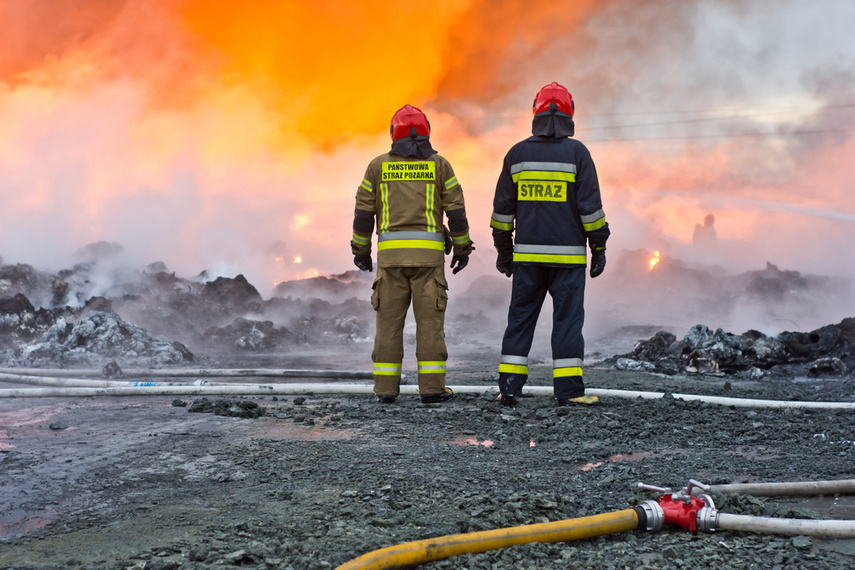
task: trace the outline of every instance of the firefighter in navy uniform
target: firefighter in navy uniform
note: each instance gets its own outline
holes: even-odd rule
[[[599,277],[605,266],[606,242],[610,234],[603,209],[596,170],[588,149],[580,142],[570,137],[574,134],[574,102],[566,88],[554,82],[539,91],[534,101],[532,136],[512,147],[505,157],[495,194],[491,224],[499,272],[513,278],[512,295],[499,366],[500,401],[504,405],[513,406],[528,378],[527,360],[540,311],[547,292],[551,295],[554,306],[552,340],[554,396],[560,406],[576,403],[589,404],[597,401],[596,396],[586,396],[582,376],[585,271],[588,245],[591,251],[590,277]]]
[[[474,248],[470,238],[462,189],[449,162],[430,147],[430,124],[422,111],[406,104],[393,115],[390,129],[392,141],[390,152],[377,157],[369,165],[357,193],[351,246],[355,265],[364,271],[372,271],[371,236],[377,225],[377,274],[373,284],[372,304],[376,312],[376,334],[372,357],[374,364],[374,391],[381,403],[393,403],[399,392],[403,358],[403,333],[406,315],[411,301],[416,322],[416,350],[419,391],[422,403],[439,403],[453,398],[452,391],[445,386],[447,353],[444,331],[444,320],[448,287],[444,272],[444,254],[453,250],[451,265],[454,275],[465,267]],[[443,223],[443,212],[448,220],[447,230]]]

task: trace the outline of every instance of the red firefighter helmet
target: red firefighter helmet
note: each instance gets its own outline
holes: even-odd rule
[[[430,137],[430,124],[425,114],[419,109],[410,105],[406,105],[395,113],[391,121],[390,132],[393,141],[407,137],[410,133],[411,128],[415,128],[417,134]]]
[[[556,82],[552,83],[542,88],[535,97],[533,104],[533,114],[535,115],[549,110],[551,103],[555,103],[558,111],[566,114],[573,118],[575,107],[572,96],[566,88]]]

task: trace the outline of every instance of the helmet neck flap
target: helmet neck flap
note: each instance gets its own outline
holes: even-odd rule
[[[392,142],[390,153],[401,156],[425,159],[438,152],[432,148],[429,137],[421,135],[412,135]]]
[[[539,137],[559,139],[574,135],[575,129],[574,121],[572,117],[559,111],[550,109],[549,111],[540,113],[534,116],[532,124],[532,134]]]

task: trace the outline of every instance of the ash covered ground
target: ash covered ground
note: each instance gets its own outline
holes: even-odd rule
[[[679,488],[692,478],[711,483],[854,479],[855,419],[851,411],[725,407],[671,398],[644,400],[604,397],[597,407],[559,408],[547,397],[523,397],[516,409],[501,408],[492,395],[461,395],[446,405],[424,405],[403,395],[395,405],[381,406],[369,396],[38,398],[0,399],[0,568],[201,568],[237,566],[304,569],[332,568],[365,552],[399,543],[450,534],[585,516],[631,507],[654,495],[637,491],[636,482]],[[152,368],[167,378],[172,367],[258,367],[369,370],[374,316],[368,301],[369,275],[355,273],[282,283],[267,298],[243,277],[178,276],[160,263],[133,270],[105,262],[110,244],[94,244],[91,259],[57,273],[0,263],[0,366],[7,368]],[[587,382],[588,387],[785,400],[855,401],[855,319],[843,318],[775,333],[727,326],[744,322],[815,323],[828,307],[852,301],[848,282],[774,267],[736,275],[668,260],[658,273],[640,271],[648,252],[627,252],[611,261],[601,286],[589,288]],[[855,562],[855,541],[728,532],[694,535],[674,527],[655,533],[633,532],[567,543],[521,546],[430,563],[425,568],[678,568],[691,567],[776,568],[851,567]],[[452,290],[447,325],[451,385],[493,385],[510,281],[483,275],[462,291]],[[782,517],[855,519],[855,499],[848,496],[755,499],[743,496],[714,496],[722,512]],[[531,385],[550,386],[549,319],[542,319],[531,361]],[[413,360],[414,327],[408,324],[406,358]],[[635,284],[631,295],[617,287],[628,279]]]

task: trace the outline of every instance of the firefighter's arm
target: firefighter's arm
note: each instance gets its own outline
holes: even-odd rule
[[[466,215],[463,191],[450,165],[441,170],[443,193],[443,206],[448,222],[449,235],[452,241],[453,253],[455,257],[469,255],[474,249],[474,245],[470,237],[468,220]]]
[[[353,232],[351,246],[355,265],[362,270],[370,271],[374,268],[371,258],[371,237],[374,230],[375,220],[375,199],[373,185],[368,172],[357,190],[356,199],[356,206],[354,211]]]
[[[596,169],[588,151],[584,147],[577,162],[577,174],[576,185],[577,207],[591,252],[590,274],[592,278],[598,276],[603,272],[606,262],[606,245],[610,232],[603,208]]]
[[[516,204],[516,197],[515,188],[510,173],[507,156],[504,162],[503,169],[498,181],[494,198],[494,205],[490,223],[494,246],[497,252],[497,259],[496,266],[498,271],[510,277],[513,269],[513,238]]]

